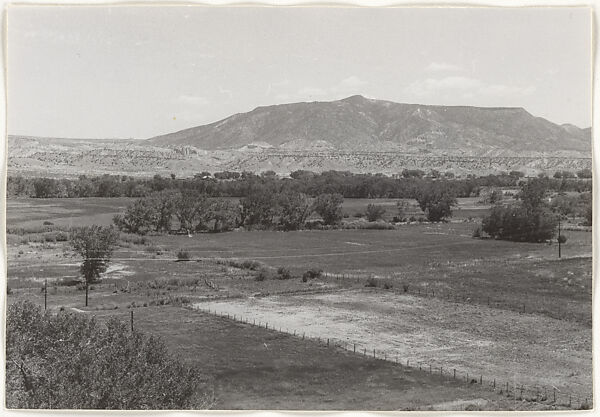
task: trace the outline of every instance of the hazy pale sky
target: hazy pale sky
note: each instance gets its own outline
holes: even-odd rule
[[[523,107],[531,113],[554,122],[587,127],[591,125],[591,31],[590,8],[526,8],[510,9],[476,8],[439,9],[393,8],[235,8],[188,6],[118,7],[12,6],[7,17],[8,130],[10,134],[86,138],[146,138],[220,120],[235,113],[249,111],[258,106],[303,101],[331,101],[355,94],[399,102],[428,104]]]

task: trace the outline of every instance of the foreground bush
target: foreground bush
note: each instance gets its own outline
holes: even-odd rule
[[[92,318],[62,312],[57,315],[42,312],[40,308],[29,302],[20,302],[9,306],[6,321],[6,404],[8,408],[101,409],[173,409],[206,408],[207,403],[199,388],[201,380],[197,371],[186,367],[169,354],[163,342],[158,338],[130,330],[127,324],[113,318],[105,325],[100,324]]]

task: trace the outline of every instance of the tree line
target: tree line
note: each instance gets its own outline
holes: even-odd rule
[[[150,232],[167,233],[172,231],[174,223],[178,225],[177,230],[188,233],[205,231],[218,232],[229,231],[236,228],[281,230],[285,231],[298,230],[311,226],[335,226],[341,223],[344,215],[342,207],[345,197],[338,193],[323,193],[313,197],[290,188],[279,190],[274,183],[261,184],[257,183],[241,198],[212,197],[208,194],[194,190],[185,191],[167,190],[157,191],[147,196],[138,198],[131,203],[122,214],[114,215],[113,222],[121,231],[143,235]],[[425,183],[418,191],[415,198],[429,221],[442,221],[452,215],[452,208],[457,201],[451,187],[447,187],[445,182]],[[385,207],[370,203],[364,214],[369,221],[381,220],[385,212]],[[404,221],[404,207],[399,203],[397,221]],[[319,215],[320,220],[313,221],[309,226],[307,222],[313,214]]]
[[[19,176],[9,176],[7,182],[7,194],[9,198],[20,197],[53,198],[112,197],[144,197],[156,192],[166,190],[174,190],[182,192],[198,192],[213,197],[246,197],[257,186],[267,186],[279,193],[289,191],[300,193],[313,197],[323,194],[339,194],[346,198],[416,198],[420,190],[428,184],[442,181],[455,197],[469,197],[478,196],[482,187],[515,187],[527,181],[522,172],[517,171],[477,177],[469,175],[465,178],[456,178],[448,173],[441,175],[433,171],[427,175],[421,170],[405,170],[399,175],[392,177],[381,174],[359,174],[343,171],[327,171],[320,173],[303,170],[291,172],[290,177],[280,177],[272,171],[256,174],[248,172],[217,172],[213,174],[206,172],[200,173],[191,178],[178,178],[174,175],[166,177],[159,175],[149,178],[137,178],[129,176],[106,175],[91,177],[83,175],[76,179],[30,178]],[[570,175],[566,175],[563,170],[560,177],[547,178],[548,188],[557,191],[591,191],[591,181]]]
[[[145,197],[138,198],[121,214],[114,216],[113,222],[120,230],[128,233],[145,234],[151,232],[171,232],[175,222],[178,230],[187,233],[206,231],[217,232],[229,231],[235,228],[244,227],[250,229],[276,229],[286,231],[304,229],[307,219],[315,212],[322,218],[321,225],[337,225],[343,217],[342,205],[344,198],[339,194],[321,194],[314,199],[305,194],[288,190],[278,193],[266,186],[259,185],[253,188],[246,197],[239,199],[229,199],[221,197],[211,197],[207,194],[193,190],[188,192],[169,190],[157,191]]]

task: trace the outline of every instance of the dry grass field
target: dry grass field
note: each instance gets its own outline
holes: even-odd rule
[[[83,308],[84,291],[68,282],[79,278],[79,261],[56,233],[73,225],[106,224],[129,203],[128,199],[91,199],[8,200],[7,221],[9,303],[23,298],[44,305],[43,283],[48,280],[47,303],[50,308],[73,308],[102,317],[116,315],[127,319],[134,310],[138,327],[161,336],[185,360],[204,368],[215,389],[215,408],[358,409],[546,409],[555,406],[546,402],[517,401],[518,393],[505,394],[449,377],[450,369],[476,376],[530,386],[555,386],[563,396],[572,392],[580,402],[591,395],[591,232],[568,231],[562,259],[557,259],[557,245],[506,242],[471,238],[476,223],[469,218],[482,216],[487,209],[470,200],[461,201],[461,211],[451,223],[402,225],[393,230],[341,230],[288,232],[246,231],[215,234],[136,236],[123,234],[108,271],[90,291],[90,308]],[[364,357],[308,340],[183,308],[183,304],[220,311],[315,336],[352,344],[412,362],[410,368]],[[289,269],[293,278],[256,281],[257,271],[241,266],[243,260],[257,261],[258,266],[273,271],[282,266]],[[346,200],[346,209],[350,214],[377,200]],[[311,268],[320,268],[328,275],[302,282],[301,274]],[[443,368],[444,377],[428,375],[428,364]],[[191,261],[177,262],[178,251],[188,251]],[[395,201],[380,201],[393,213]],[[423,372],[412,366],[423,364]]]

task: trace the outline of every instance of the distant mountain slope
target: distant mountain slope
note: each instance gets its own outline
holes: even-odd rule
[[[236,114],[218,122],[152,138],[147,141],[156,146],[185,145],[207,150],[234,149],[256,144],[262,147],[271,147],[289,150],[390,151],[441,154],[480,155],[519,155],[523,153],[555,153],[565,151],[591,153],[591,129],[581,129],[572,125],[558,125],[539,117],[535,117],[522,108],[488,108],[461,106],[437,106],[396,103],[353,96],[342,100],[330,102],[297,103],[259,107],[247,113]]]

